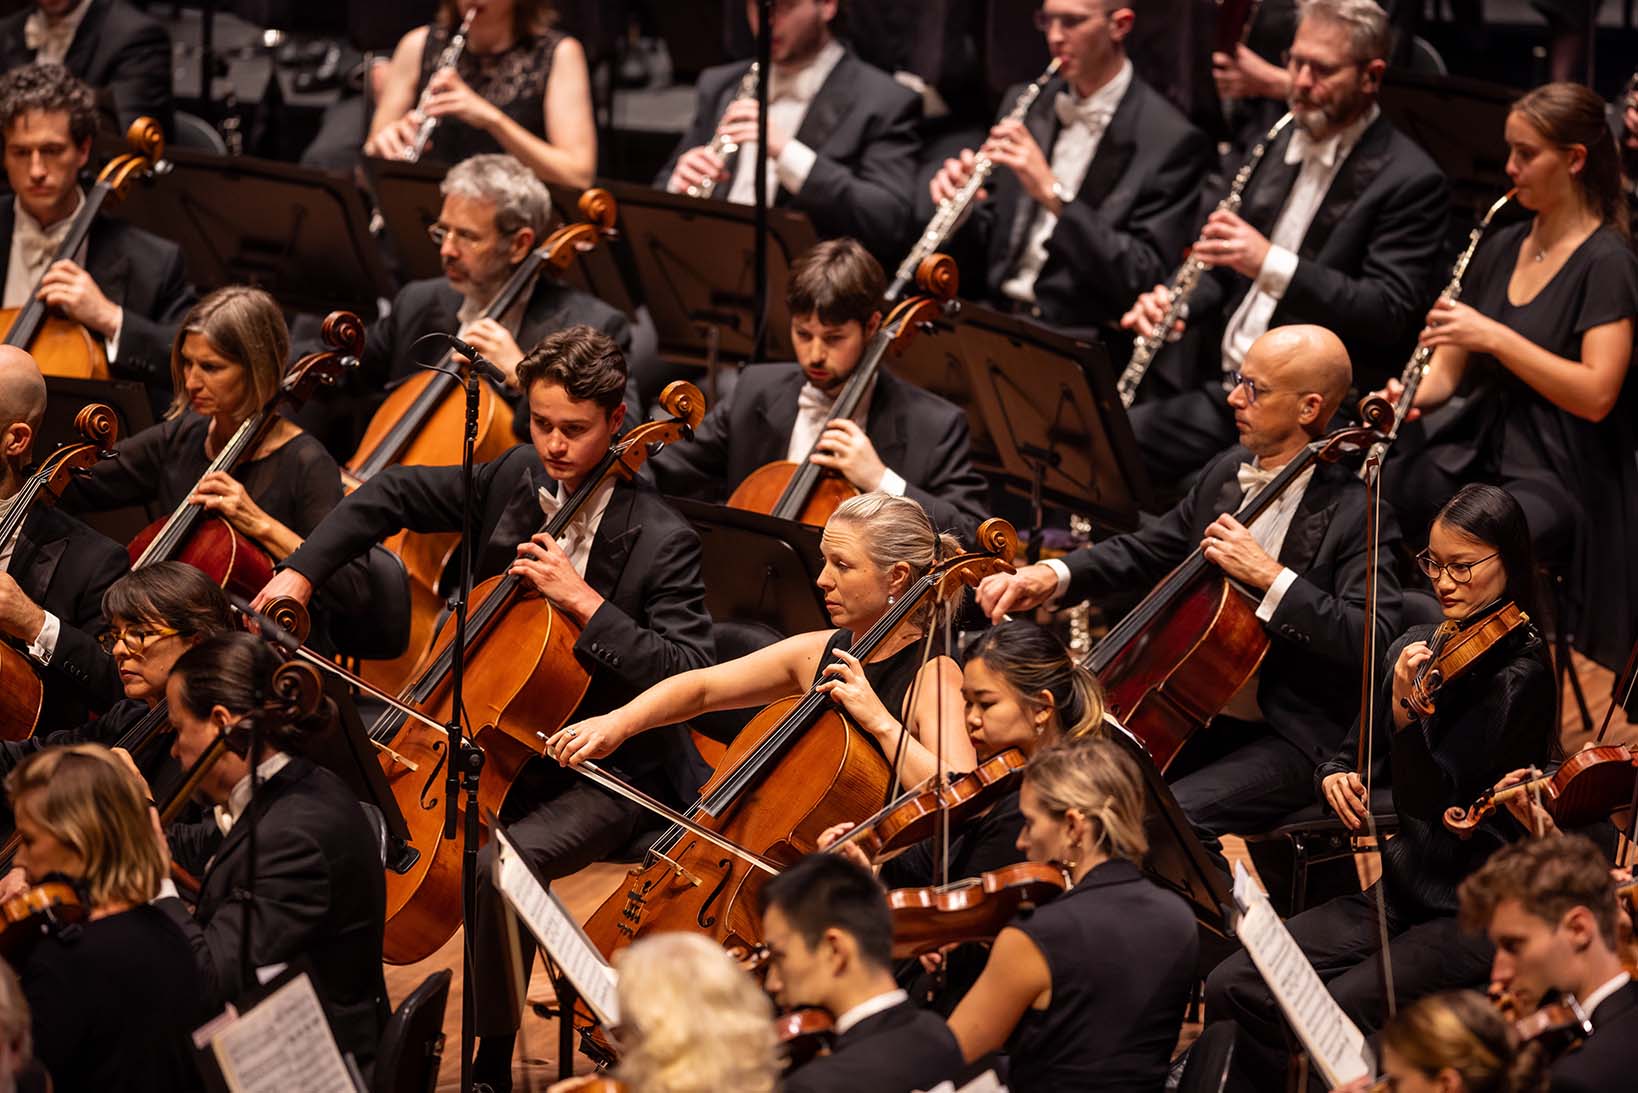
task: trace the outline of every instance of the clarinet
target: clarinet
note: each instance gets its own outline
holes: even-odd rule
[[[755,97],[759,89],[759,63],[753,62],[743,77],[730,104]],[[732,174],[731,159],[738,151],[740,145],[719,133],[712,140],[709,149],[722,160]],[[718,180],[708,177],[701,182],[686,189],[687,196],[708,199],[713,196]]]
[[[459,27],[442,52],[432,72],[455,67],[464,51],[469,31],[480,7],[476,6],[468,10]],[[403,152],[402,159],[407,162],[418,162],[431,139],[438,124],[438,118],[423,116],[412,145]],[[424,88],[417,105],[417,112],[423,109],[428,92]]]
[[[1127,364],[1117,382],[1117,392],[1124,407],[1130,407],[1137,391],[1153,360],[1177,322],[1183,318],[1188,300],[1203,273],[1210,267],[1205,261],[1191,256],[1186,259],[1168,285],[1172,301],[1151,335],[1137,337]],[[1241,206],[1244,190],[1256,168],[1279,134],[1293,118],[1288,112],[1272,126],[1253,149],[1234,177],[1229,191],[1216,207],[1216,211],[1236,213]]]
[[[896,301],[904,289],[915,282],[917,270],[925,259],[941,251],[993,171],[994,165],[988,157],[980,153],[976,159],[971,177],[959,191],[941,203],[908,256],[902,262],[886,295],[887,301]],[[1044,72],[1023,91],[1003,122],[1021,122],[1060,67],[1060,59],[1054,58]]]

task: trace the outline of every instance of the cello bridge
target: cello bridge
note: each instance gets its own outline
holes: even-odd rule
[[[649,851],[656,857],[666,862],[671,868],[675,876],[684,879],[693,886],[699,886],[703,883],[700,878],[690,872],[663,852],[658,850]]]

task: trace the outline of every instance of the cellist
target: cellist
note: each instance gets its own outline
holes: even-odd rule
[[[649,486],[610,479],[581,511],[561,543],[534,532],[601,462],[625,420],[626,361],[611,338],[584,325],[548,335],[517,368],[529,405],[532,441],[475,468],[477,523],[474,582],[509,571],[522,576],[582,628],[574,655],[591,673],[591,686],[578,709],[587,716],[605,711],[661,679],[709,664],[714,654],[710,615],[705,611],[698,535]],[[373,477],[337,507],[257,598],[257,604],[287,594],[305,602],[337,569],[398,530],[458,531],[463,518],[460,467],[395,466]],[[536,763],[514,789],[503,814],[511,837],[543,877],[563,877],[628,845],[649,823],[638,807],[572,774]],[[474,1080],[508,1090],[515,1028],[501,989],[509,956],[505,939],[491,928],[501,898],[490,882],[492,843],[481,857],[475,934],[479,1051]],[[694,796],[702,780],[698,755],[679,727],[622,748],[610,768],[660,798],[679,805]]]

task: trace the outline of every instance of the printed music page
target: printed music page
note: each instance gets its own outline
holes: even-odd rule
[[[1297,1035],[1332,1089],[1374,1073],[1364,1035],[1339,1007],[1261,889],[1241,863],[1236,863],[1233,892],[1241,912],[1235,923],[1236,932]]]
[[[511,906],[591,1008],[604,1028],[611,1028],[619,1022],[619,1007],[615,989],[616,973],[552,892],[540,883],[498,826],[494,831],[498,844],[495,866],[496,885]]]
[[[202,1029],[226,1087],[233,1093],[286,1093],[293,1089],[307,1093],[357,1093],[358,1087],[350,1075],[327,1021],[314,987],[306,974],[299,974],[250,1009],[228,1020],[219,1019]]]

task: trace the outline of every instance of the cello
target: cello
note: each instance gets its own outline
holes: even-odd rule
[[[103,380],[111,378],[102,340],[78,322],[49,314],[47,305],[37,297],[38,283],[27,304],[19,309],[0,309],[0,320],[8,329],[3,343],[30,351],[44,375]],[[61,260],[74,260],[84,247],[92,225],[103,206],[118,203],[137,179],[150,179],[169,170],[170,165],[163,160],[165,138],[155,119],[141,116],[130,125],[126,137],[132,151],[114,158],[103,168],[47,268]]]
[[[93,403],[82,408],[74,422],[83,442],[64,444],[49,456],[25,479],[4,519],[0,521],[0,545],[14,542],[35,503],[54,503],[75,476],[106,455],[117,437],[118,419],[111,407]],[[33,735],[39,717],[43,696],[42,681],[24,654],[9,643],[0,642],[0,740],[21,740]]]
[[[341,473],[348,493],[391,465],[449,466],[461,462],[465,427],[465,403],[461,383],[453,372],[453,349],[438,364],[437,370],[421,371],[394,387],[367,425],[358,446]],[[404,562],[411,595],[410,639],[406,651],[394,660],[362,662],[359,674],[384,689],[396,690],[407,682],[431,642],[445,599],[439,592],[440,579],[459,542],[457,534],[400,531],[383,544]],[[593,188],[582,193],[578,204],[587,221],[561,226],[518,265],[480,317],[499,320],[529,296],[538,277],[548,269],[559,272],[614,233],[616,203],[606,190]],[[475,463],[496,459],[514,445],[512,408],[488,383],[479,385],[479,417],[473,457]]]
[[[872,391],[885,358],[902,354],[917,330],[951,308],[958,288],[958,273],[954,261],[944,254],[933,254],[923,261],[916,274],[925,294],[913,296],[896,306],[872,337],[854,371],[845,382],[825,420],[825,425],[840,419],[855,419],[867,394]],[[729,498],[727,505],[821,528],[841,503],[861,492],[842,476],[811,461],[818,442],[799,465],[784,460],[763,465],[742,481]]]
[[[152,523],[133,539],[127,548],[134,571],[163,560],[178,560],[198,568],[227,590],[251,596],[272,578],[273,562],[258,544],[232,527],[227,520],[211,515],[203,505],[183,499],[171,514]],[[356,315],[338,310],[325,318],[322,335],[328,350],[307,355],[290,368],[273,397],[240,425],[203,474],[220,471],[231,474],[241,463],[255,455],[277,421],[280,409],[302,403],[319,383],[334,385],[355,362],[364,342],[364,327]]]
[[[478,789],[481,808],[498,813],[511,786],[528,761],[539,754],[538,733],[558,730],[574,712],[591,680],[572,652],[581,628],[537,593],[526,580],[507,573],[485,581],[473,588],[466,637],[463,705],[472,727],[472,741],[486,756]],[[383,954],[387,963],[412,963],[435,953],[461,924],[461,843],[444,839],[444,789],[449,740],[444,731],[390,709],[370,728],[370,739],[379,747],[387,781],[404,816],[416,855],[387,872],[387,910]],[[625,434],[541,531],[557,539],[606,480],[634,478],[651,453],[690,433],[704,416],[704,401],[694,385],[676,381],[662,392],[660,403],[673,417],[640,425]],[[413,681],[400,692],[399,700],[439,725],[451,719],[454,619],[447,620]]]
[[[1143,743],[1163,774],[1191,735],[1206,725],[1255,674],[1270,645],[1266,630],[1255,614],[1255,602],[1196,548],[1095,646],[1084,662],[1103,684],[1109,709]],[[1278,500],[1309,467],[1320,461],[1332,462],[1371,443],[1380,434],[1368,427],[1341,429],[1311,442],[1277,473],[1272,482],[1234,513],[1235,520],[1247,527]]]

